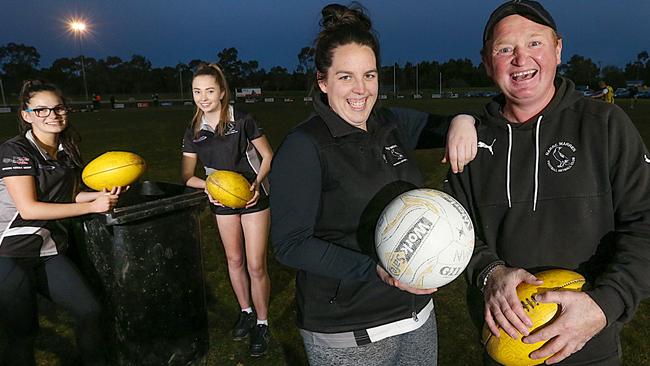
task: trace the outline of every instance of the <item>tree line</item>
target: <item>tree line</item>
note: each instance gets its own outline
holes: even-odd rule
[[[58,58],[48,67],[39,68],[41,56],[35,47],[16,43],[8,43],[0,47],[0,77],[7,95],[16,94],[23,80],[30,78],[44,78],[62,87],[67,95],[84,95],[82,68],[83,63],[89,93],[111,94],[176,93],[189,98],[190,81],[193,69],[202,62],[217,62],[223,69],[232,87],[260,87],[265,91],[308,90],[314,83],[314,50],[310,47],[304,47],[298,52],[296,65],[293,71],[278,65],[269,69],[261,68],[257,60],[241,60],[236,48],[226,48],[217,53],[215,60],[192,60],[172,66],[154,67],[144,55],[133,55],[128,61],[112,55],[100,60],[90,57]],[[444,64],[434,60],[415,63],[407,62],[403,65],[396,64],[382,67],[380,77],[383,93],[390,94],[395,90],[399,93],[408,94],[416,90],[416,79],[419,89],[442,89],[473,87],[491,87],[492,83],[483,70],[483,64],[475,65],[469,58],[447,60]],[[559,67],[559,73],[573,79],[577,85],[595,86],[601,78],[614,87],[625,87],[627,80],[641,80],[650,81],[650,58],[647,51],[641,51],[636,59],[627,63],[624,68],[609,65],[602,67],[587,57],[575,55]]]

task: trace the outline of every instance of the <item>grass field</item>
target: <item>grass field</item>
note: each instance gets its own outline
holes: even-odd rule
[[[206,365],[306,365],[301,341],[295,326],[293,271],[279,264],[269,254],[269,268],[272,285],[270,320],[273,337],[270,351],[264,358],[253,359],[248,356],[247,342],[233,342],[228,335],[239,310],[229,284],[224,254],[211,215],[205,210],[202,215],[202,246],[204,250],[206,280],[208,291],[210,345]],[[179,183],[180,155],[180,142],[185,127],[193,111],[188,107],[178,109],[102,110],[92,113],[80,113],[72,116],[72,121],[82,136],[81,151],[87,162],[106,150],[129,150],[142,155],[149,164],[145,179]],[[479,365],[481,352],[476,333],[471,324],[465,307],[465,284],[461,277],[435,294],[439,335],[439,365]],[[72,366],[71,355],[75,350],[71,319],[46,301],[41,301],[41,331],[37,343],[38,366]],[[241,107],[253,114],[265,130],[275,149],[291,127],[308,116],[311,108],[303,103],[248,104]],[[650,301],[645,300],[635,318],[623,331],[624,365],[650,365]],[[431,112],[447,114],[462,111],[479,112],[486,99],[455,99],[451,100],[401,100],[385,104],[411,107]],[[429,187],[439,188],[448,167],[439,164],[442,150],[417,152],[417,156]],[[635,110],[627,110],[628,100],[621,100],[619,104],[625,108],[637,125],[646,142],[650,144],[650,100],[639,100]],[[0,140],[4,140],[17,134],[16,116],[12,114],[0,114]],[[0,331],[0,342],[6,337]]]

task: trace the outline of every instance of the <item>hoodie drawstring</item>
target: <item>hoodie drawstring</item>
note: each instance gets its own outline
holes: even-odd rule
[[[539,134],[541,123],[543,116],[540,115],[537,121],[536,132],[536,150],[535,173],[534,190],[533,207],[533,211],[536,211],[537,200],[538,196],[539,182],[539,138],[540,140]]]
[[[543,116],[539,116],[535,131],[535,165],[534,188],[533,207],[533,211],[536,211],[539,187],[539,160],[540,146],[539,139],[541,123]],[[508,202],[508,207],[512,208],[511,191],[511,165],[512,143],[512,126],[507,125],[509,135],[508,138],[508,154],[507,161],[506,182],[506,186]]]
[[[511,163],[512,141],[512,129],[510,125],[507,125],[509,134],[508,141],[508,148],[507,167],[506,184],[508,203],[508,207],[511,208],[512,206],[511,198],[510,183],[510,167]]]

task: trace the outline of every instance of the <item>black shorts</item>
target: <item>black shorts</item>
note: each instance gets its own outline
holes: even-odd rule
[[[247,208],[230,208],[228,207],[215,205],[210,203],[209,206],[212,213],[216,215],[240,215],[262,211],[269,207],[269,198],[264,191],[260,189],[260,196],[257,202],[254,206]]]

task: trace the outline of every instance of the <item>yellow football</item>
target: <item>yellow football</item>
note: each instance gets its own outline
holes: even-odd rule
[[[209,175],[206,181],[206,187],[212,198],[225,206],[232,208],[241,208],[245,207],[247,202],[253,197],[254,192],[250,191],[250,184],[245,177],[238,173],[232,171],[222,170],[217,170]]]
[[[559,305],[554,303],[539,303],[535,301],[534,296],[548,291],[580,291],[585,283],[585,277],[575,272],[562,269],[554,269],[537,273],[536,277],[545,282],[540,286],[523,283],[517,287],[517,295],[534,326],[529,329],[531,333],[553,320],[559,312]],[[500,328],[500,337],[495,337],[485,324],[482,334],[483,343],[490,357],[501,364],[509,366],[529,366],[542,364],[547,358],[534,360],[529,357],[530,353],[542,347],[545,341],[532,344],[525,344],[519,339],[513,339]]]
[[[99,156],[86,165],[82,173],[82,179],[85,185],[95,190],[100,191],[104,188],[108,190],[114,187],[128,186],[138,180],[144,173],[146,169],[146,163],[141,157],[134,153],[121,151],[109,151]]]

